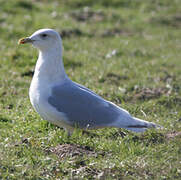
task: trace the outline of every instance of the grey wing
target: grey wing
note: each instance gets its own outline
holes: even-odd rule
[[[98,97],[104,100],[104,101],[106,101],[97,94],[91,90],[82,85],[75,82],[73,82],[74,84],[75,85],[81,88],[82,89],[83,89],[91,93],[92,94],[93,94]]]
[[[52,90],[52,95],[48,98],[48,102],[53,106],[60,112],[64,112],[67,117],[69,122],[68,121],[69,124],[77,126],[81,128],[93,128],[106,127],[111,125],[119,116],[120,115],[120,111],[118,107],[113,104],[110,103],[91,91],[86,88],[82,86],[80,86],[72,82],[71,83],[69,82],[70,83],[65,83],[59,86],[55,86]]]

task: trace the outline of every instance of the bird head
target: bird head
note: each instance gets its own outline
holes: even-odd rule
[[[61,49],[61,38],[59,34],[59,33],[52,29],[41,29],[39,30],[34,33],[29,37],[23,38],[19,40],[18,44],[21,44],[30,43],[35,47],[39,49],[41,51],[48,51],[46,50],[56,47],[60,47]]]

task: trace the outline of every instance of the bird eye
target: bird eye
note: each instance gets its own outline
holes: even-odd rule
[[[42,34],[41,37],[43,37],[43,38],[48,36],[46,35],[48,34]]]

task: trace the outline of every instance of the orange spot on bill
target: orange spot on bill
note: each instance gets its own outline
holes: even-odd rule
[[[18,44],[24,44],[25,43],[24,39],[26,38],[21,38],[20,40],[19,38]]]

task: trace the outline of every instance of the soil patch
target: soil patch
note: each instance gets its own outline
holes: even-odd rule
[[[84,156],[84,155],[88,156],[92,156],[97,157],[98,155],[98,153],[97,153],[89,147],[87,146],[83,146],[72,144],[62,144],[60,145],[59,145],[55,147],[52,147],[48,150],[51,152],[55,154],[61,159],[65,158],[66,157],[71,157]]]

